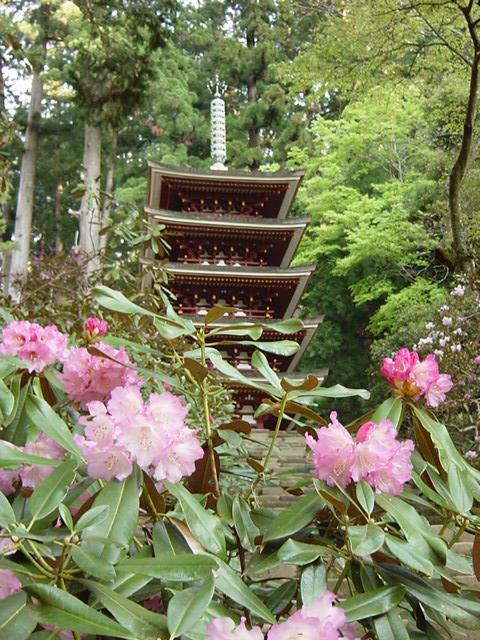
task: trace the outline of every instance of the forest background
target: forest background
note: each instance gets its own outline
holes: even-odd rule
[[[473,456],[480,396],[478,381],[478,279],[476,269],[480,247],[479,178],[477,120],[480,9],[474,1],[254,0],[184,3],[137,0],[13,0],[1,11],[0,142],[4,294],[12,305],[12,271],[22,276],[23,300],[13,300],[15,315],[72,324],[80,320],[78,309],[84,302],[75,271],[76,257],[82,248],[82,223],[89,208],[97,207],[102,230],[99,241],[104,249],[102,280],[135,288],[143,204],[146,192],[146,163],[149,158],[165,164],[207,168],[210,164],[209,83],[217,73],[225,86],[228,168],[267,171],[303,168],[307,172],[291,215],[309,215],[312,221],[296,257],[296,262],[317,264],[302,304],[302,314],[325,317],[302,363],[303,370],[329,368],[329,383],[369,387],[373,362],[403,346],[432,349],[455,379],[456,391],[446,409],[455,413],[460,432],[469,430]],[[21,238],[22,252],[12,252],[10,241]]]

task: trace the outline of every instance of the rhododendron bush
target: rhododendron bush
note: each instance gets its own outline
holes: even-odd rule
[[[105,318],[90,316],[76,335],[67,335],[55,326],[14,319],[3,326],[0,349],[0,639],[88,638],[249,640],[430,639],[455,637],[456,629],[480,629],[480,603],[473,580],[480,577],[480,475],[456,450],[445,427],[432,412],[444,402],[453,385],[447,371],[442,371],[434,354],[420,355],[405,348],[379,365],[392,396],[378,407],[346,425],[342,419],[342,397],[369,397],[365,390],[323,386],[313,374],[303,379],[280,377],[270,366],[264,352],[291,355],[299,348],[287,335],[302,329],[298,319],[267,323],[280,339],[262,343],[263,324],[220,320],[235,310],[215,306],[197,327],[166,304],[164,316],[142,308],[108,287],[97,287],[94,294]],[[235,416],[225,388],[239,383],[261,390],[263,399],[255,414],[273,421],[263,459],[253,459],[245,444],[255,438],[250,423]],[[305,465],[290,470],[287,463],[272,465],[280,429],[289,426],[305,442]],[[112,335],[107,326],[115,313],[149,326],[149,345]],[[296,497],[287,507],[273,511],[262,506],[262,493],[279,485]],[[251,376],[227,363],[223,352],[237,343],[251,351]],[[461,554],[454,545],[466,533],[474,536],[473,548]],[[322,399],[336,399],[336,412],[321,416]]]

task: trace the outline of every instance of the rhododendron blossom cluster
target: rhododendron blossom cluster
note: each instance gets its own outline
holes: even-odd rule
[[[73,437],[82,450],[87,463],[87,470],[90,477],[108,480],[114,478],[123,479],[130,474],[134,462],[155,478],[160,488],[164,479],[176,483],[183,477],[193,473],[196,461],[204,455],[195,432],[185,424],[187,408],[182,399],[169,392],[151,395],[145,403],[137,387],[115,387],[107,404],[96,401],[86,404],[91,416],[80,418],[80,422],[84,427],[84,436],[77,434]]]
[[[60,374],[60,378],[63,383],[65,390],[70,399],[84,408],[92,401],[107,401],[113,389],[120,386],[141,386],[141,380],[135,370],[124,365],[132,365],[125,348],[116,349],[105,343],[100,342],[95,345],[98,350],[104,353],[107,357],[92,354],[85,348],[74,348],[69,350],[64,362],[63,373]]]
[[[34,371],[39,373],[47,366],[53,364],[57,361],[62,359],[67,346],[67,336],[59,331],[55,325],[44,326],[26,321],[13,321],[4,327],[2,331],[2,341],[0,345],[0,355],[17,356],[26,364],[30,373]]]
[[[418,353],[414,351],[410,352],[407,348],[403,348],[395,354],[394,358],[384,358],[380,372],[386,379],[397,395],[411,398],[415,401],[424,396],[429,407],[436,407],[444,401],[447,392],[452,388],[453,384],[450,375],[440,373],[438,364],[434,354],[427,355],[425,359],[420,360]]]
[[[386,418],[377,423],[369,422],[362,425],[358,431],[355,440],[343,425],[338,421],[336,412],[332,412],[330,417],[331,421],[328,426],[318,429],[316,439],[309,434],[305,435],[306,442],[313,452],[313,463],[316,476],[331,486],[345,487],[352,481],[366,480],[377,492],[397,494],[402,492],[404,483],[411,479],[412,471],[411,456],[414,446],[412,440],[398,441],[396,427]]]
[[[7,569],[0,569],[0,601],[16,593],[21,590],[22,586],[21,582],[18,579],[13,572]]]
[[[322,596],[318,597],[309,604],[305,605],[286,620],[280,623],[272,625],[267,634],[267,640],[322,640],[338,640],[342,638],[353,640],[349,627],[345,625],[346,617],[343,608],[333,606],[336,599],[336,595],[326,590]],[[229,618],[216,618],[207,625],[207,640],[263,640],[264,636],[260,628],[255,626],[248,630],[245,625],[244,617],[238,626]]]

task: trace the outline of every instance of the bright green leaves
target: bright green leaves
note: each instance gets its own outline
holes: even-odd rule
[[[260,535],[260,531],[257,526],[253,523],[250,513],[250,508],[244,499],[236,495],[233,501],[232,512],[233,521],[242,546],[249,551],[253,551],[255,547],[255,538]]]
[[[345,611],[348,622],[351,622],[369,618],[386,613],[402,601],[405,592],[403,588],[399,586],[388,586],[375,589],[371,591],[354,596],[343,601],[341,606]]]
[[[37,618],[33,615],[31,607],[27,603],[26,593],[20,592],[0,601],[0,638],[15,640],[27,640],[34,629],[37,625]]]
[[[0,494],[0,527],[5,527],[15,522],[16,520],[15,514],[9,502],[5,496],[1,491]]]
[[[301,497],[290,506],[280,512],[280,514],[274,518],[272,523],[268,526],[264,532],[263,537],[264,542],[282,538],[289,536],[295,533],[311,522],[316,514],[325,506],[325,502],[315,492]]]
[[[26,410],[29,417],[32,422],[37,428],[55,441],[67,451],[77,458],[81,455],[81,451],[74,442],[72,435],[68,427],[60,417],[50,406],[46,401],[35,396],[29,396],[26,401]]]
[[[350,540],[352,551],[356,556],[364,556],[369,555],[380,549],[383,544],[385,535],[383,530],[376,524],[370,523],[364,526],[352,526],[348,528],[348,536]]]
[[[303,604],[309,604],[318,597],[321,596],[326,589],[327,583],[327,578],[325,566],[322,563],[317,565],[312,565],[303,570],[301,575],[300,586],[301,596]]]
[[[203,578],[210,572],[217,568],[217,562],[213,557],[203,554],[190,554],[187,553],[174,556],[169,555],[159,556],[152,558],[142,558],[134,557],[130,559],[122,560],[115,566],[119,573],[128,573],[146,575],[163,580],[174,582],[182,582],[195,580]]]

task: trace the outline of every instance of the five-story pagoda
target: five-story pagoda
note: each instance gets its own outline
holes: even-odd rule
[[[237,313],[218,322],[218,326],[241,320],[267,322],[292,317],[314,266],[292,267],[291,262],[308,222],[308,218],[286,218],[303,175],[302,171],[267,173],[228,171],[226,167],[225,107],[217,85],[211,107],[213,164],[210,170],[202,171],[171,167],[148,162],[148,192],[145,213],[150,220],[164,225],[166,238],[171,248],[167,270],[170,276],[169,288],[175,296],[173,305],[177,312],[191,317],[194,322],[202,323],[202,318],[213,305],[222,304],[237,308]],[[321,319],[304,320],[304,328],[290,338],[300,343],[300,349],[292,356],[271,355],[268,360],[273,369],[291,377]],[[252,415],[261,398],[261,393],[250,387],[236,387],[234,393],[238,412],[245,419]],[[238,367],[245,375],[249,374],[251,349],[235,345],[226,354],[230,363]],[[280,334],[266,329],[261,339],[272,341],[282,339]],[[143,287],[149,287],[148,276],[144,276]],[[143,259],[148,262],[156,257],[148,254]]]

